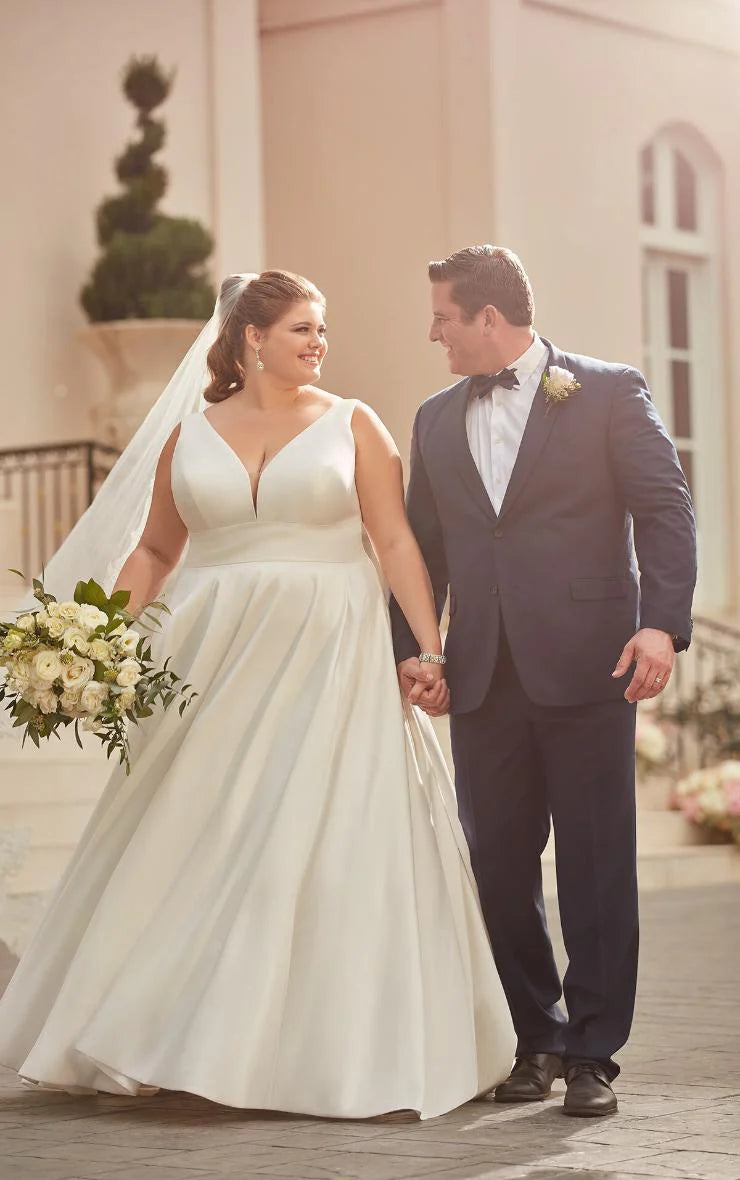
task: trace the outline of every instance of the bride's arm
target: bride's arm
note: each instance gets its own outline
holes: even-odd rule
[[[167,577],[177,563],[187,539],[187,530],[176,508],[171,487],[171,470],[172,458],[180,430],[179,425],[173,432],[164,447],[157,465],[151,504],[146,524],[139,543],[124,563],[114,587],[130,591],[131,596],[127,609],[135,615],[156,598]]]
[[[398,450],[388,430],[373,411],[359,402],[353,414],[352,427],[356,445],[356,484],[363,520],[392,593],[401,609],[422,651],[441,654],[442,647],[431,582],[420,550],[407,518],[404,501],[402,465]],[[443,678],[442,665],[427,663],[428,675],[435,680]]]

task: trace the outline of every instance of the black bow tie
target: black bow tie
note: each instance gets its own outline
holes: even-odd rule
[[[489,374],[477,375],[471,379],[471,397],[482,398],[490,394],[495,387],[503,388],[508,390],[520,386],[514,369],[506,368],[495,374]]]

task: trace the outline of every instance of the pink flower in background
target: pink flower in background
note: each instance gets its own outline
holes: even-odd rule
[[[724,781],[724,789],[727,800],[728,811],[730,815],[740,817],[740,779],[738,780]]]

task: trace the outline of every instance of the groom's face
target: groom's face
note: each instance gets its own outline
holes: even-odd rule
[[[431,341],[440,343],[445,351],[451,372],[460,375],[471,375],[488,370],[482,355],[485,348],[485,336],[482,313],[468,320],[463,310],[452,298],[452,282],[431,283],[432,297],[432,322],[429,335]]]

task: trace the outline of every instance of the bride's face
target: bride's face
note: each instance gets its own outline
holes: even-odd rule
[[[313,382],[319,378],[321,365],[328,349],[323,307],[320,303],[306,300],[293,304],[285,315],[265,333],[261,347],[261,356],[267,372],[278,380],[297,386]]]

